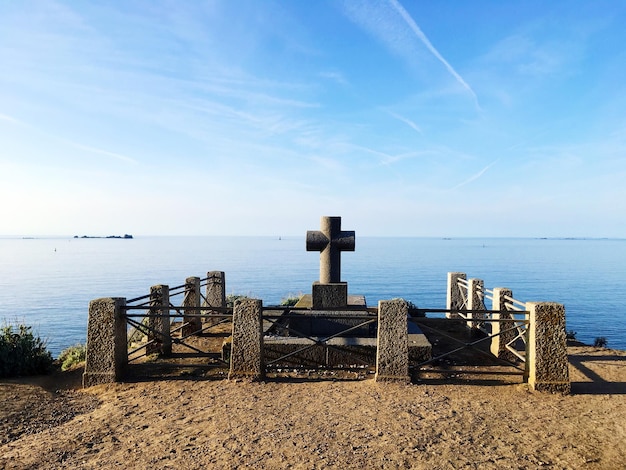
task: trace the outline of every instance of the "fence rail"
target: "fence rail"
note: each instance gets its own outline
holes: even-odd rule
[[[232,307],[226,307],[224,272],[212,271],[204,278],[188,278],[184,283],[171,288],[166,285],[153,286],[149,294],[130,299],[120,298],[96,299],[90,303],[86,363],[83,381],[85,386],[119,380],[127,364],[152,351],[171,354],[173,344],[196,355],[210,358],[210,365],[229,366],[229,377],[246,376],[260,377],[266,367],[272,368],[318,347],[326,351],[337,350],[335,339],[355,337],[362,339],[363,329],[375,331],[368,346],[376,352],[376,380],[409,380],[408,322],[416,323],[424,332],[436,332],[435,338],[444,336],[453,345],[451,349],[416,364],[418,369],[466,349],[492,355],[499,364],[514,365],[534,389],[567,393],[570,389],[565,342],[565,311],[561,304],[550,302],[523,302],[514,298],[511,290],[502,288],[485,289],[482,279],[467,279],[465,273],[448,273],[447,308],[413,308],[400,299],[379,302],[379,308],[361,306],[319,310],[286,306],[262,306],[262,300],[246,299]],[[230,360],[225,360],[217,353],[203,350],[203,334],[216,325],[228,321],[232,322],[230,329],[220,331],[232,335]],[[271,341],[273,333],[303,340],[305,344],[294,342],[291,349],[263,360],[264,343]],[[453,320],[465,328],[465,337],[450,335],[438,328],[438,323]],[[316,318],[335,323],[326,332],[309,328],[306,322],[314,322]],[[129,327],[146,337],[145,343],[129,347]],[[370,364],[355,354],[353,363]],[[445,314],[445,318],[427,317],[436,313]],[[485,304],[485,299],[491,302],[490,309]],[[181,296],[183,301],[171,300]]]

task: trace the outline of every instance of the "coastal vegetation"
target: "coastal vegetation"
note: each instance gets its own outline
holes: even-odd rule
[[[228,294],[226,297],[226,306],[232,308],[234,307],[234,305],[237,301],[246,299],[250,298],[249,296],[241,294]]]
[[[607,347],[608,342],[606,337],[600,336],[602,337],[596,337],[594,341],[594,347],[599,347],[603,348]]]
[[[61,370],[64,371],[72,369],[85,361],[86,355],[86,346],[83,344],[77,344],[67,348],[61,352],[58,358],[58,362],[61,366]]]
[[[47,349],[44,341],[38,336],[33,333],[32,327],[23,324],[13,325],[9,324],[0,327],[0,377],[10,377],[43,374],[49,372],[53,363],[53,359],[51,354]]]
[[[280,305],[283,306],[295,306],[302,297],[302,294],[297,295],[293,294],[288,294],[288,295],[281,299]]]

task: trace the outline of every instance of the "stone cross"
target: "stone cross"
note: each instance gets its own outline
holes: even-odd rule
[[[306,251],[320,251],[320,284],[340,283],[341,274],[341,251],[355,251],[355,231],[341,231],[341,217],[331,217],[325,216],[321,218],[321,231],[307,231],[306,246]]]

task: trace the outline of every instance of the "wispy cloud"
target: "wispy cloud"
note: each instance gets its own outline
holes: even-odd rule
[[[349,83],[346,79],[341,73],[337,72],[329,71],[331,72],[323,72],[319,73],[319,77],[333,81],[343,86],[345,86],[349,85]]]
[[[470,86],[455,70],[433,45],[406,10],[404,8],[397,0],[389,0],[389,2],[392,6],[402,17],[411,30],[430,52],[441,62],[451,75],[455,78],[458,83],[472,95],[477,106],[479,107],[477,95]]]
[[[21,124],[21,122],[17,119],[7,115],[0,113],[0,120],[7,121],[16,124]]]
[[[452,188],[448,191],[453,191],[458,189],[478,179],[494,165],[498,162],[499,158],[485,167],[477,173],[468,178]]]
[[[0,120],[10,122],[27,128],[31,131],[42,136],[46,136],[55,140],[58,142],[68,145],[77,149],[92,153],[114,158],[128,163],[137,164],[138,162],[133,158],[120,154],[97,148],[84,145],[65,139],[54,136],[47,133],[28,123],[26,123],[10,116],[0,113]]]
[[[379,164],[382,166],[388,166],[406,159],[419,157],[429,153],[428,151],[422,152],[413,151],[394,154],[394,155],[364,146],[352,144],[346,144],[344,148],[354,151],[364,152],[379,157]]]
[[[415,41],[425,47],[430,54],[435,57],[461,86],[467,92],[471,95],[478,109],[480,109],[477,96],[473,89],[435,47],[403,6],[396,0],[389,0],[385,3],[369,2],[356,2],[346,0],[343,4],[345,14],[355,23],[371,33],[387,46],[391,51],[402,56],[410,62],[414,62],[417,52]]]
[[[61,141],[77,149],[100,155],[114,158],[128,163],[137,164],[138,162],[134,159],[130,157],[120,154],[88,146],[65,140],[61,140]]]
[[[409,119],[398,114],[390,111],[387,111],[389,115],[390,115],[396,119],[406,124],[417,132],[421,134],[423,133],[422,129],[419,126]]]

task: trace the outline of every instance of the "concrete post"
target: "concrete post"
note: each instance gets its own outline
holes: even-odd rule
[[[240,378],[245,378],[257,380],[264,378],[262,318],[262,301],[255,299],[244,299],[235,303],[233,314],[233,329],[231,351],[229,379]]]
[[[401,299],[386,301],[379,301],[378,314],[378,328],[375,381],[395,381],[409,383],[408,333],[407,319],[408,315],[408,304]]]
[[[507,349],[506,345],[512,341],[517,335],[517,330],[511,330],[514,326],[514,322],[500,322],[496,321],[491,323],[492,335],[490,350],[493,355],[499,358],[512,362],[516,361],[517,357]],[[504,288],[493,288],[493,299],[492,310],[498,310],[503,313],[493,313],[491,317],[495,320],[504,320],[513,319],[513,315],[507,312],[509,311],[506,297],[513,298],[512,290]]]
[[[226,307],[226,290],[225,273],[221,271],[211,271],[207,273],[206,295],[205,296],[206,300],[204,305],[210,307],[217,307],[221,308]],[[211,325],[218,323],[221,320],[218,318],[210,318],[211,314],[220,313],[209,310],[208,313],[209,316],[206,322]]]
[[[472,278],[468,280],[467,310],[485,310],[484,301],[484,280]],[[471,312],[467,314],[468,321],[467,326],[470,328],[480,328],[484,322],[480,321],[476,321],[473,319],[481,319],[485,318],[485,315],[478,312]]]
[[[123,315],[126,302],[126,298],[103,298],[90,301],[89,308],[85,370],[83,376],[83,387],[88,387],[99,384],[114,382],[120,380],[128,363],[127,351],[127,335],[126,322]]]
[[[171,334],[169,312],[169,286],[165,285],[155,285],[150,288],[150,307],[161,307],[161,308],[150,310],[150,315],[158,315],[155,317],[150,317],[148,324],[150,328],[148,336],[148,341],[154,341],[146,347],[146,353],[149,354],[157,352],[163,355],[171,355],[172,349]]]
[[[529,331],[526,358],[526,365],[529,385],[533,390],[567,394],[571,391],[571,385],[569,377],[565,323],[565,307],[561,304],[550,302],[527,302],[526,309],[530,312],[529,319]]]
[[[446,309],[449,310],[456,310],[466,308],[466,299],[458,285],[458,279],[466,280],[466,274],[459,272],[448,272],[447,288]],[[446,315],[447,318],[460,318],[460,314],[447,312]]]
[[[185,281],[185,289],[183,303],[183,307],[200,307],[200,277],[188,277]],[[197,309],[195,310],[184,310],[184,316],[183,321],[185,325],[182,329],[182,335],[187,336],[193,334],[198,334],[202,329],[201,321],[199,316],[187,316],[190,315],[199,315],[201,310]]]

